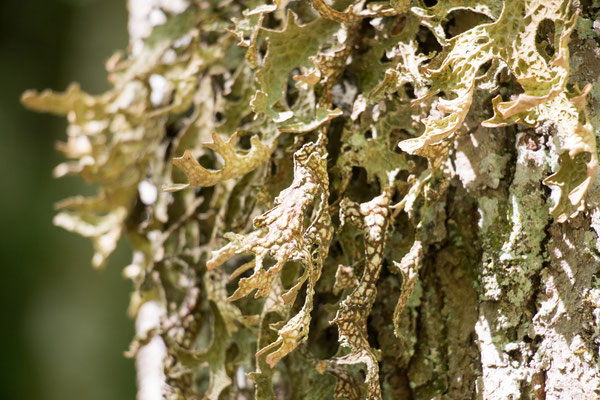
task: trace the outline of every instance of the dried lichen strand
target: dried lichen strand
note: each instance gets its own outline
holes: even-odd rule
[[[336,378],[336,383],[334,395],[336,400],[360,400],[364,397],[361,390],[360,385],[354,377],[350,375],[343,365],[325,361],[323,361],[316,365],[316,369],[321,373],[326,372],[332,375]]]
[[[306,212],[313,203],[320,190],[327,190],[327,179],[326,170],[322,165],[325,161],[319,152],[313,152],[315,144],[311,143],[304,146],[294,154],[294,180],[291,186],[281,192],[275,201],[275,207],[254,219],[255,231],[248,234],[229,234],[230,243],[217,251],[213,252],[211,259],[207,263],[207,268],[212,269],[217,267],[236,254],[251,253],[256,256],[254,273],[251,277],[242,279],[237,290],[229,300],[235,300],[247,295],[257,288],[256,297],[266,297],[270,290],[270,283],[287,261],[304,261],[309,259],[305,246],[305,224]],[[262,268],[265,257],[270,254],[275,258],[277,263],[266,271]]]
[[[364,272],[358,285],[354,290],[341,304],[333,322],[337,325],[339,332],[339,340],[342,345],[351,348],[349,354],[330,361],[336,364],[349,364],[364,363],[367,369],[366,380],[368,395],[367,399],[381,399],[381,389],[379,381],[379,372],[378,361],[369,344],[367,337],[367,320],[376,296],[376,285],[382,265],[384,246],[389,222],[390,204],[392,189],[388,188],[381,195],[366,203],[358,204],[344,198],[340,205],[340,218],[342,222],[349,221],[364,232],[365,254],[365,267]],[[336,389],[336,398],[342,398],[344,381],[341,381]]]
[[[396,268],[402,273],[402,290],[393,314],[394,326],[394,332],[397,337],[401,337],[400,325],[399,323],[400,315],[413,292],[419,276],[418,272],[422,262],[423,254],[423,245],[421,241],[415,240],[410,250],[402,259],[400,263],[393,263]]]
[[[212,258],[206,263],[209,269],[216,268],[235,254],[250,253],[255,254],[255,264],[252,276],[241,279],[236,290],[229,300],[236,300],[257,290],[255,297],[266,297],[270,295],[272,283],[287,261],[300,261],[304,266],[304,273],[282,297],[287,305],[292,305],[300,288],[308,279],[306,299],[303,308],[280,329],[277,341],[260,350],[257,357],[270,352],[267,357],[267,362],[273,366],[307,337],[310,321],[314,288],[320,275],[323,262],[327,255],[333,234],[327,203],[329,188],[326,164],[326,152],[322,138],[315,143],[308,143],[294,154],[294,180],[291,186],[280,193],[273,208],[254,220],[256,230],[248,234],[229,235],[232,241],[220,250],[213,252]],[[276,260],[276,264],[267,270],[263,270],[263,261],[269,253]],[[308,208],[314,204],[313,216],[307,215]],[[305,220],[308,216],[310,222],[306,229]]]

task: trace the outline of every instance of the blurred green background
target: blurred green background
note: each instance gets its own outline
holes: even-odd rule
[[[76,193],[92,193],[92,189],[83,185],[78,178],[52,179],[51,171],[62,159],[54,149],[54,143],[65,138],[65,120],[54,116],[36,114],[23,109],[19,102],[20,93],[29,88],[64,90],[70,81],[78,81],[87,92],[99,93],[109,88],[103,63],[114,51],[127,47],[127,13],[125,0],[13,0],[0,2],[0,89],[1,159],[0,248],[2,271],[1,303],[3,308],[0,341],[2,359],[0,375],[0,399],[135,399],[135,379],[133,361],[122,356],[133,335],[133,322],[126,315],[130,285],[121,275],[122,267],[129,262],[127,243],[122,242],[105,271],[96,271],[91,266],[92,247],[90,241],[52,226],[53,203]]]

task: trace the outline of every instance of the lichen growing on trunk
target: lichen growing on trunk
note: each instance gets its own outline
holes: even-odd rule
[[[99,189],[96,197],[75,197],[61,202],[55,224],[93,239],[93,265],[102,267],[124,233],[133,247],[132,263],[123,270],[134,286],[129,312],[136,320],[136,335],[127,354],[137,359],[139,398],[337,399],[460,398],[487,399],[586,399],[600,396],[600,373],[598,369],[600,220],[595,131],[600,124],[600,67],[590,54],[600,54],[598,35],[588,30],[600,13],[600,5],[565,0],[411,1],[182,1],[169,4],[131,2],[132,44],[126,55],[118,53],[107,62],[112,90],[94,97],[72,84],[64,93],[27,91],[21,100],[28,108],[68,116],[68,140],[57,147],[71,160],[56,167],[55,175],[76,174]],[[141,7],[158,22],[150,29],[139,29]]]

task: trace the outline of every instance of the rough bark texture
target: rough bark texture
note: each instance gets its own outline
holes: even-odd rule
[[[61,148],[77,161],[57,168],[57,174],[75,172],[102,188],[97,199],[67,199],[56,223],[94,239],[94,264],[101,266],[123,231],[136,251],[124,274],[135,282],[130,313],[138,320],[131,355],[137,357],[139,398],[277,399],[521,399],[544,400],[600,398],[600,183],[595,179],[596,137],[600,131],[600,2],[537,0],[466,2],[397,1],[373,3],[313,2],[131,2],[131,54],[108,62],[115,90],[94,98],[72,87],[64,94],[25,94],[26,106],[69,115],[69,141]],[[591,84],[586,102],[580,96],[585,85]]]

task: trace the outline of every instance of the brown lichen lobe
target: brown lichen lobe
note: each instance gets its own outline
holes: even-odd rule
[[[218,133],[212,133],[213,143],[204,143],[204,147],[208,148],[216,152],[224,158],[224,165],[223,169],[216,171],[208,170],[200,165],[190,150],[186,150],[182,157],[172,159],[172,164],[183,170],[189,180],[189,184],[175,185],[163,188],[170,192],[181,190],[190,186],[201,187],[213,186],[219,182],[237,177],[245,174],[253,170],[268,159],[272,151],[272,146],[263,144],[256,135],[251,138],[251,148],[247,154],[241,155],[235,150],[234,145],[237,139],[237,133],[235,133],[225,142]]]

